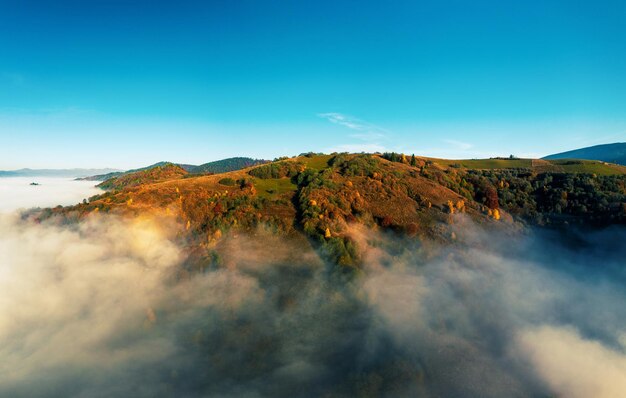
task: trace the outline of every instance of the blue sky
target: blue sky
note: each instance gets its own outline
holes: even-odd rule
[[[440,157],[465,158],[505,155],[537,156],[599,143],[626,141],[626,3],[622,1],[352,1],[170,1],[56,1],[0,0],[0,169],[27,167],[136,167],[162,160],[189,163],[201,163],[230,156],[273,157],[309,151],[361,151],[392,150]]]

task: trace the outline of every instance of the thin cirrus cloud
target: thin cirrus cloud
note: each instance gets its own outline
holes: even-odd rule
[[[329,121],[329,122],[346,127],[353,130],[367,132],[376,132],[380,136],[385,136],[383,135],[389,131],[381,127],[374,124],[352,116],[334,112],[329,113],[322,113],[318,114],[318,116]],[[364,137],[368,135],[363,134]]]
[[[329,113],[322,113],[318,114],[318,116],[327,120],[332,123],[336,124],[355,130],[365,130],[369,127],[369,123],[367,123],[351,116],[346,115],[339,113],[331,112]]]
[[[382,145],[375,143],[356,143],[352,144],[343,144],[332,147],[326,150],[331,153],[336,152],[341,152],[360,153],[362,152],[367,153],[386,152],[389,150]]]
[[[457,150],[466,151],[471,149],[475,146],[472,144],[456,140],[447,139],[443,141],[445,142],[453,147]]]
[[[318,116],[334,124],[345,127],[355,132],[348,137],[361,141],[356,143],[341,144],[329,149],[332,151],[345,152],[382,152],[387,150],[382,142],[388,139],[389,131],[381,127],[374,124],[358,118],[340,113],[333,112],[321,113]]]

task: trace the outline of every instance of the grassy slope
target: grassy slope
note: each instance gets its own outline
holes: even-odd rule
[[[287,193],[293,193],[297,190],[297,186],[289,178],[285,177],[284,178],[274,179],[261,179],[255,178],[252,180],[255,187],[257,191],[257,196],[271,199],[275,199]]]
[[[297,160],[305,164],[307,168],[318,170],[322,170],[328,167],[328,162],[332,157],[332,155],[317,155],[312,157],[308,157],[302,156],[297,158]]]
[[[452,167],[459,165],[462,167],[470,169],[487,169],[510,168],[530,168],[532,164],[532,159],[477,159],[459,160],[437,159],[428,159],[435,163],[447,167]]]
[[[566,159],[554,160],[520,159],[476,159],[456,160],[429,158],[425,158],[440,166],[448,168],[461,167],[467,169],[502,169],[527,168],[537,172],[587,173],[601,175],[607,175],[626,174],[626,167],[599,161],[587,160]]]
[[[626,167],[621,165],[611,164],[599,161],[587,160],[561,159],[563,160],[548,160],[554,167],[558,171],[573,173],[587,173],[599,175],[605,175],[626,174]]]

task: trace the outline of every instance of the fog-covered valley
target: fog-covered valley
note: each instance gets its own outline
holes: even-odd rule
[[[70,177],[65,178],[33,176],[34,177],[0,177],[0,213],[4,213],[19,209],[25,209],[33,207],[53,207],[59,205],[70,205],[75,204],[86,198],[102,193],[101,189],[95,188],[95,183],[91,181],[76,181]],[[34,183],[39,185],[30,185]]]
[[[187,249],[177,240],[175,219],[148,217],[122,218],[110,215],[92,215],[75,224],[63,225],[52,219],[38,223],[23,220],[12,208],[75,203],[94,193],[93,183],[40,181],[40,186],[19,185],[13,178],[1,195],[0,242],[0,396],[22,397],[283,396],[468,396],[495,397],[510,396],[619,397],[626,389],[626,298],[624,266],[626,231],[620,227],[565,236],[557,232],[529,231],[511,239],[484,231],[463,214],[455,215],[453,226],[457,241],[450,245],[425,244],[391,233],[355,225],[350,232],[364,254],[362,272],[350,277],[336,273],[305,240],[286,240],[260,228],[255,234],[231,234],[224,236],[217,250],[220,259],[202,273],[186,269]],[[22,192],[8,198],[4,192]]]

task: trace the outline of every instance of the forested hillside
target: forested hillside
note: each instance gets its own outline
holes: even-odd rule
[[[446,161],[396,154],[371,155],[367,154],[309,154],[260,165],[249,169],[213,175],[193,175],[176,165],[171,164],[121,176],[100,185],[109,191],[77,206],[44,211],[42,217],[58,214],[72,218],[81,218],[95,211],[119,214],[163,213],[175,215],[185,227],[183,235],[190,246],[198,249],[204,259],[224,234],[230,231],[254,232],[258,228],[268,228],[276,233],[307,238],[321,250],[329,261],[342,266],[359,267],[360,255],[353,233],[354,226],[383,229],[425,241],[449,242],[455,239],[451,229],[456,214],[464,214],[476,223],[505,233],[513,233],[524,225],[561,226],[576,224],[601,226],[626,222],[626,176],[617,170],[611,175],[599,175],[590,173],[545,171],[545,164],[540,164],[537,169],[521,167],[474,169]]]
[[[267,161],[258,159],[254,159],[246,157],[235,157],[207,163],[194,167],[189,171],[195,174],[199,174],[210,173],[215,174],[228,172],[242,169],[260,164],[266,163]]]

